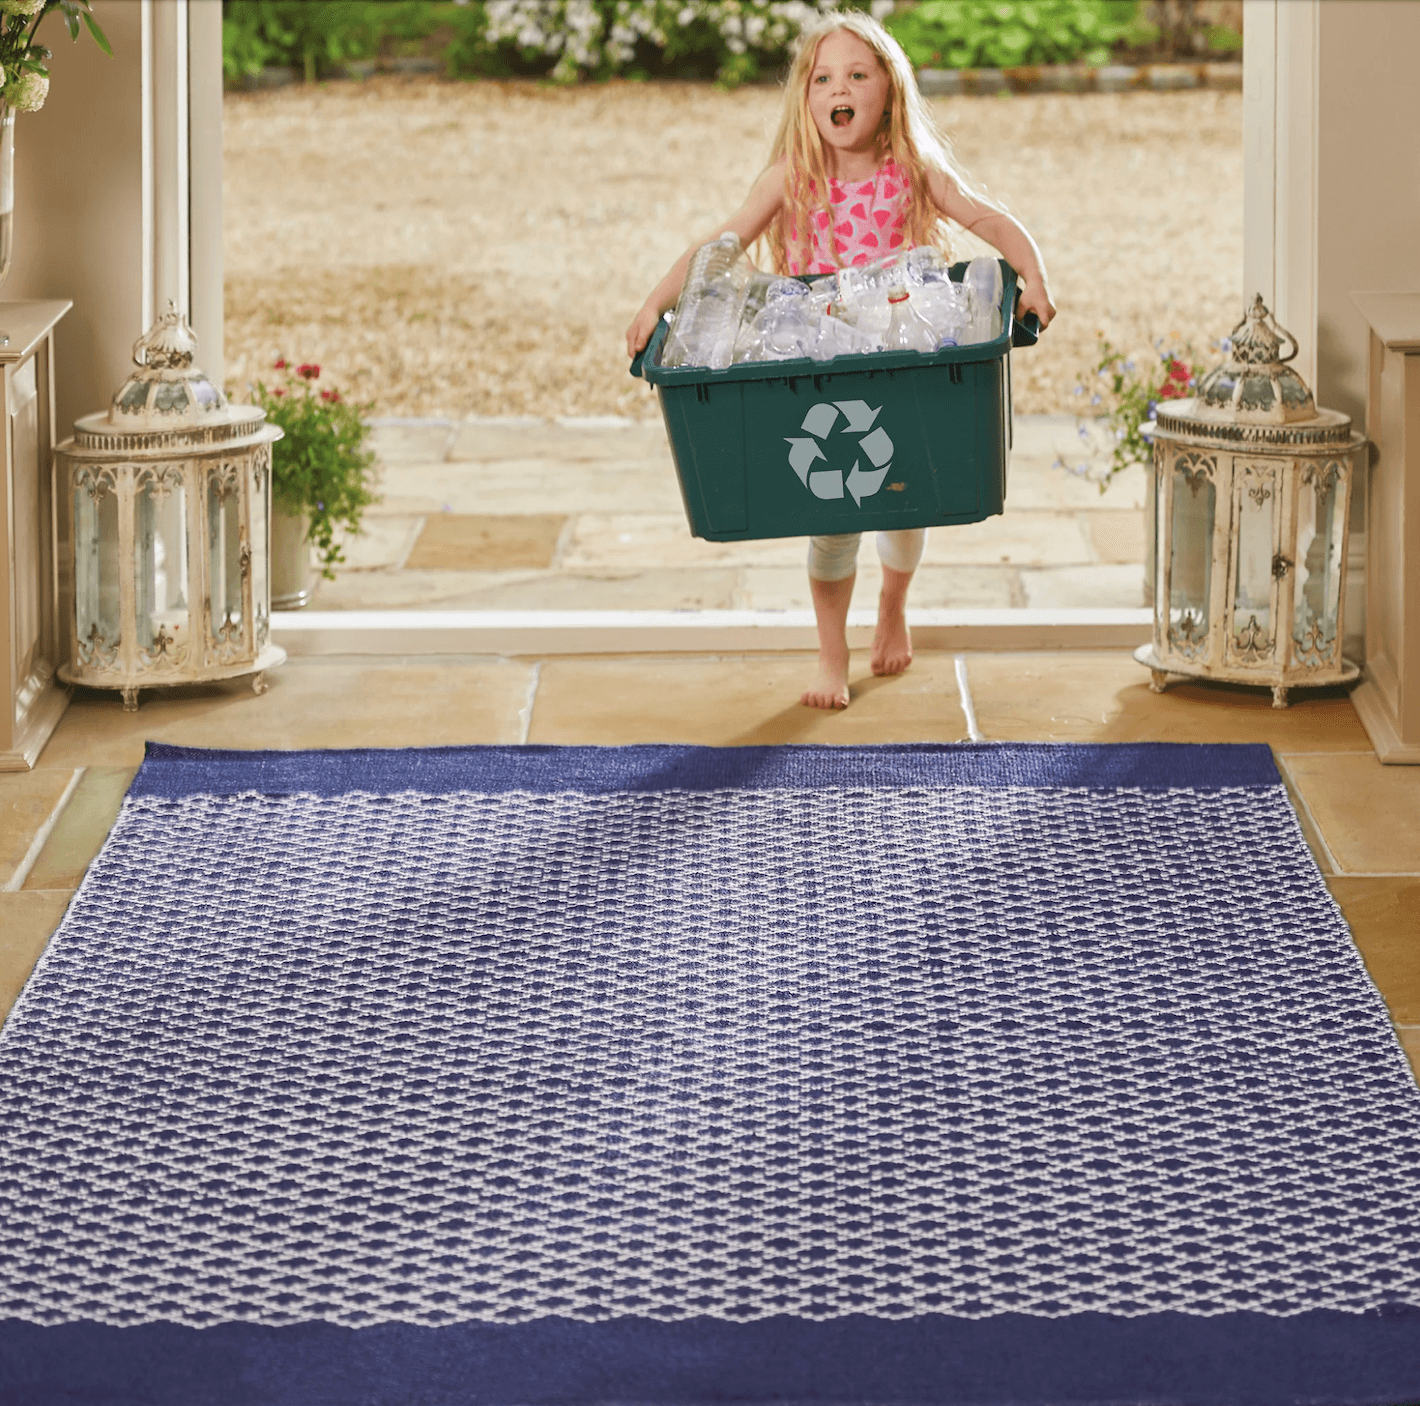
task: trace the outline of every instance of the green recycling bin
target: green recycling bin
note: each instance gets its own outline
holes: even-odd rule
[[[1011,432],[1010,350],[1037,340],[1035,316],[1013,320],[1017,274],[1002,260],[1002,334],[993,340],[929,354],[895,352],[735,365],[722,370],[662,366],[659,360],[668,325],[663,318],[631,370],[656,386],[692,535],[714,541],[838,534],[977,522],[1002,512]],[[956,264],[950,275],[959,282],[967,265]]]

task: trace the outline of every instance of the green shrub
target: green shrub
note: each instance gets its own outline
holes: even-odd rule
[[[584,78],[630,77],[713,78],[730,86],[753,79],[782,63],[807,14],[843,8],[867,9],[882,14],[891,7],[891,0],[502,0],[494,7],[470,3],[458,25],[461,35],[448,53],[450,71],[460,74],[547,73],[556,81],[569,82]]]
[[[1137,0],[924,0],[919,6],[893,14],[886,23],[917,68],[1005,68],[1033,64],[1081,62],[1093,65],[1106,64],[1115,45],[1144,41],[1153,32],[1142,18]]]
[[[232,82],[272,64],[299,68],[309,82],[346,63],[374,58],[383,53],[416,48],[454,13],[476,7],[419,0],[224,0],[223,21],[224,75]]]

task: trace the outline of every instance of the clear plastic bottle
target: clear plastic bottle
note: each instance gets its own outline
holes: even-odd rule
[[[912,291],[911,300],[914,306],[930,323],[937,335],[939,347],[960,345],[964,339],[970,318],[970,294],[962,285],[948,280],[941,283],[932,283]]]
[[[795,279],[777,279],[768,289],[765,306],[754,321],[748,345],[738,343],[737,350],[743,349],[747,360],[761,361],[790,359],[809,356],[817,335],[817,321],[807,287]]]
[[[757,335],[755,331],[755,321],[767,302],[768,290],[777,280],[777,276],[757,269],[751,272],[742,304],[732,359],[735,364],[759,358],[752,354],[757,344]]]
[[[667,366],[696,365],[719,369],[730,366],[742,307],[753,270],[742,257],[742,246],[738,235],[728,231],[696,251],[691,260],[666,341],[661,363]]]
[[[927,353],[937,350],[938,334],[927,319],[912,306],[912,300],[906,287],[893,290],[888,296],[890,319],[883,339],[885,351],[913,351]]]
[[[991,340],[1001,335],[1001,320],[1002,276],[999,262],[990,256],[980,255],[969,262],[963,281],[969,291],[972,303],[971,318],[966,330],[964,342],[977,343]]]
[[[905,275],[907,286],[915,292],[916,288],[940,285],[950,281],[946,263],[941,251],[936,246],[924,245],[912,248],[905,256]]]
[[[810,349],[810,354],[814,359],[822,361],[845,355],[860,354],[881,349],[875,339],[853,327],[846,319],[842,304],[835,303],[819,318],[816,338]]]

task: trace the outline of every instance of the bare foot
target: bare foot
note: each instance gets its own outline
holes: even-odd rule
[[[900,604],[895,610],[880,600],[878,620],[871,651],[871,668],[874,675],[881,676],[900,674],[908,668],[912,661],[912,647],[904,610]]]
[[[849,705],[848,673],[850,657],[846,634],[846,622],[854,581],[853,576],[831,583],[810,578],[819,644],[818,674],[814,683],[801,697],[802,705],[828,710],[844,709]]]
[[[828,666],[821,659],[819,672],[813,684],[801,697],[801,705],[828,710],[845,709],[849,703],[849,693],[846,662],[841,669]]]

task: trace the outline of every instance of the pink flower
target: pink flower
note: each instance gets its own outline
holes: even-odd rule
[[[329,403],[339,403],[340,399],[339,391],[333,390],[323,390],[320,393],[321,401]]]
[[[274,369],[281,370],[286,369],[288,364],[285,358],[278,358],[274,363]]]
[[[273,395],[279,397],[283,396],[287,393],[283,387],[278,387],[273,389]]]
[[[300,365],[297,369],[297,374],[301,377],[310,381],[316,380],[319,376],[321,368],[318,364],[307,363]]]

